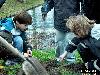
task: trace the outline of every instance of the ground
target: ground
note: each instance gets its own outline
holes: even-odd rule
[[[33,57],[39,58],[38,59],[41,63],[43,66],[47,71],[50,75],[81,75],[83,74],[79,72],[83,71],[86,70],[86,69],[83,63],[81,62],[79,62],[79,60],[81,60],[78,54],[76,53],[78,57],[78,61],[77,59],[78,62],[77,62],[73,64],[67,64],[64,60],[61,64],[61,62],[57,62],[55,59],[55,56],[54,49],[49,50],[51,49],[43,51],[39,50],[33,50]],[[1,65],[0,74],[7,75],[16,75],[16,73],[20,72],[18,70],[22,69],[21,68],[21,64],[16,64],[18,65],[10,66],[4,66],[2,67]],[[0,61],[0,63],[4,62],[2,61],[4,60]],[[88,73],[87,75],[89,75]]]
[[[35,7],[42,4],[43,2],[43,0],[26,0],[26,2],[25,3],[21,3],[16,0],[6,0],[5,4],[4,4],[0,10],[0,17],[4,17],[8,16],[13,15],[22,10],[27,10]]]

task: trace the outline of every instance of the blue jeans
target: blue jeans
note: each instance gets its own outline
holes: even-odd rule
[[[15,35],[13,37],[13,46],[19,50],[19,52],[21,52],[22,54],[23,50],[23,40],[21,36]]]
[[[64,54],[65,49],[68,44],[68,42],[72,40],[75,36],[74,33],[70,32],[64,33],[57,30],[56,31],[56,37],[55,41],[57,46],[56,49],[56,57],[59,58],[59,57],[63,52]],[[73,53],[69,53],[67,56],[67,58],[73,58],[74,57]]]

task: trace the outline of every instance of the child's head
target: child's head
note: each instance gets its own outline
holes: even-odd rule
[[[16,25],[16,28],[20,29],[21,31],[25,31],[27,26],[31,24],[32,23],[32,19],[31,15],[29,15],[26,11],[22,11],[24,12],[21,12],[15,15],[15,16],[13,20]]]
[[[70,16],[68,20],[67,21],[66,26],[74,33],[79,37],[82,38],[88,35],[91,28],[92,27],[94,26],[92,25],[96,22],[93,20],[89,20],[86,16],[82,15],[79,15],[75,16]]]

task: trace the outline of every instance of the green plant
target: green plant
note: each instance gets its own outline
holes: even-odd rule
[[[76,50],[74,51],[76,63],[82,63],[83,61],[78,51]]]
[[[33,52],[33,57],[37,57],[40,61],[45,62],[51,59],[55,59],[55,53],[54,49],[49,49],[51,50],[33,50],[32,54]]]
[[[8,66],[4,66],[4,63],[5,63],[3,59],[0,59],[0,66],[3,66],[0,70],[0,75],[2,74],[3,75],[16,75],[16,74],[19,68],[20,70],[21,67],[21,63],[18,63],[14,65]],[[1,70],[2,70],[2,71],[1,72]]]
[[[5,66],[4,70],[6,71],[7,75],[16,75],[17,71],[21,68],[21,64],[14,64],[16,65],[6,66]]]
[[[8,16],[13,15],[18,12],[23,10],[27,10],[37,6],[43,3],[43,0],[26,0],[26,2],[25,3],[21,3],[16,0],[6,0],[5,4],[4,4],[0,10],[0,17],[4,17]]]

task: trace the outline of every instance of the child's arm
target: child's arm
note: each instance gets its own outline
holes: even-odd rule
[[[63,51],[65,52],[61,55],[60,56],[59,58],[61,62],[63,59],[64,59],[68,52],[67,51]]]
[[[61,55],[60,55],[59,59],[60,57],[60,61],[62,61],[65,57],[65,55],[66,57],[68,53],[72,53],[75,49],[76,51],[77,46],[80,42],[80,39],[76,37],[72,39],[66,47],[66,51]]]

